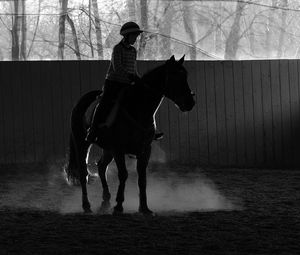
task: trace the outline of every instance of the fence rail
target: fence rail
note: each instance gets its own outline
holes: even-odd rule
[[[188,61],[184,63],[189,73],[189,83],[196,94],[196,107],[188,114],[180,113],[171,102],[165,99],[157,115],[158,128],[165,133],[165,137],[159,144],[168,161],[178,161],[226,167],[300,167],[299,133],[300,129],[299,112],[299,88],[300,62],[296,60],[262,60],[260,61]],[[103,82],[109,61],[54,61],[46,62],[0,62],[0,163],[30,162],[41,161],[51,158],[61,158],[65,156],[69,134],[69,118],[72,107],[82,94],[90,90],[100,88]],[[162,63],[161,62],[139,62],[141,73]]]

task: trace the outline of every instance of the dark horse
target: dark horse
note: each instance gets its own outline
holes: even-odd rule
[[[114,213],[123,213],[123,207],[125,183],[128,176],[125,161],[125,154],[136,154],[139,192],[139,212],[146,214],[153,214],[147,205],[146,184],[146,170],[149,160],[151,152],[151,144],[153,140],[155,132],[155,125],[154,116],[161,103],[162,99],[166,97],[173,101],[178,108],[183,112],[191,110],[194,106],[195,102],[187,81],[187,71],[183,66],[184,56],[177,62],[173,56],[162,65],[143,75],[140,83],[135,85],[130,86],[122,91],[109,117],[110,125],[106,132],[98,134],[99,138],[96,143],[103,149],[102,155],[97,165],[99,174],[103,188],[103,199],[102,206],[109,206],[111,197],[106,178],[106,170],[110,162],[114,159],[118,169],[119,186],[116,198],[117,205],[114,208]],[[90,144],[85,139],[89,125],[84,117],[88,108],[96,99],[101,91],[91,91],[83,96],[72,110],[71,121],[70,151],[68,160],[65,170],[67,176],[67,180],[80,181],[82,192],[82,206],[85,212],[91,212],[86,186],[88,173],[86,162],[86,157]]]

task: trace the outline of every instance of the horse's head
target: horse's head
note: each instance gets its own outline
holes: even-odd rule
[[[165,66],[165,81],[164,85],[163,92],[165,96],[173,101],[178,108],[182,111],[191,111],[195,104],[194,94],[189,87],[187,80],[187,72],[183,65],[184,60],[184,56],[178,61],[175,60],[174,55],[168,60],[166,61]]]

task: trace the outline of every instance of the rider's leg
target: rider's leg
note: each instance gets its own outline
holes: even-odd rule
[[[106,120],[117,97],[120,91],[124,85],[117,83],[112,81],[106,80],[104,86],[102,98],[101,98],[99,103],[96,107],[94,111],[92,121],[86,137],[86,140],[90,142],[95,142],[97,139],[97,135],[98,129],[105,128],[106,128]]]
[[[154,136],[154,140],[159,140],[163,138],[164,134],[163,132],[156,132]]]
[[[93,113],[92,122],[91,120],[91,125],[87,132],[86,141],[91,142],[95,142],[97,137],[97,130],[98,126],[97,125],[102,122],[103,116],[101,115],[104,115],[103,110],[104,110],[102,106],[103,106],[103,103],[99,102],[96,106],[94,111]],[[101,111],[99,110],[101,107]]]

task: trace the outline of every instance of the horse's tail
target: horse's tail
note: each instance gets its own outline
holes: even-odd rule
[[[85,140],[87,130],[85,120],[85,114],[88,108],[97,98],[100,94],[100,90],[95,90],[87,93],[83,95],[77,103],[72,110],[71,115],[71,133],[69,139],[69,149],[67,157],[67,161],[64,168],[65,177],[69,185],[78,185],[80,178],[80,171],[85,171],[84,175],[88,175],[87,169],[85,165],[85,161],[88,148],[90,144],[87,142]]]

